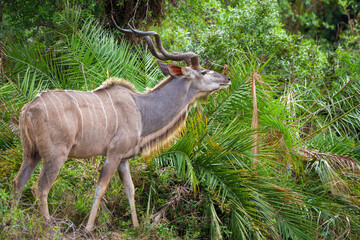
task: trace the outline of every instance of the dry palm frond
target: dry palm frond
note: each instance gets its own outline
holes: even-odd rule
[[[251,92],[253,96],[253,114],[251,128],[256,129],[259,127],[259,120],[257,103],[256,86],[256,82],[263,82],[261,76],[262,75],[259,75],[257,71],[254,71],[251,77],[251,78],[252,85]],[[259,134],[257,133],[255,134],[254,135],[254,145],[251,151],[252,154],[257,155],[259,154]],[[255,164],[257,161],[255,158],[254,160]]]
[[[249,80],[247,80],[251,82],[251,93],[253,97],[253,102],[252,100],[253,106],[253,111],[251,128],[254,129],[258,129],[260,125],[259,122],[258,106],[258,102],[256,88],[256,84],[259,84],[260,86],[264,86],[272,90],[270,86],[266,83],[264,81],[258,69],[254,69],[251,74]],[[254,141],[253,147],[250,152],[256,156],[259,154],[259,133],[255,133],[253,137]],[[253,161],[255,163],[258,161],[255,156]]]
[[[336,154],[321,152],[318,150],[311,150],[300,148],[299,147],[298,152],[303,156],[309,158],[313,160],[308,166],[309,171],[314,169],[325,186],[327,186],[333,195],[341,195],[345,194],[347,195],[351,195],[351,190],[348,183],[345,180],[339,173],[339,171],[347,177],[350,173],[354,174],[360,173],[360,167],[356,160],[348,156]]]
[[[309,150],[301,148],[298,149],[298,150],[300,154],[306,156],[304,157],[312,158],[318,160],[327,160],[327,161],[334,169],[349,170],[353,171],[354,172],[360,172],[360,166],[355,159],[354,159],[349,156],[344,155],[336,154],[321,152],[318,150]]]

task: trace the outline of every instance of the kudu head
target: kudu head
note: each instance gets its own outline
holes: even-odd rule
[[[227,87],[230,83],[230,78],[227,76],[204,68],[200,66],[199,61],[199,56],[193,52],[181,53],[168,53],[162,45],[161,40],[159,34],[153,31],[149,31],[145,32],[137,30],[133,28],[128,24],[129,29],[123,29],[118,26],[113,17],[113,21],[116,27],[120,32],[127,33],[133,33],[143,37],[148,45],[149,49],[154,56],[159,59],[162,60],[185,61],[187,67],[177,66],[179,65],[168,64],[158,61],[160,68],[166,77],[168,75],[175,79],[181,78],[192,82],[190,84],[191,88],[204,93],[205,96],[209,94],[214,91]],[[160,52],[157,51],[152,40],[149,36],[154,36],[155,38],[156,45]]]

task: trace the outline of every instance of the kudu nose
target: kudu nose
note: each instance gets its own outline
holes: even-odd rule
[[[227,77],[228,81],[230,82],[231,81],[230,77]]]

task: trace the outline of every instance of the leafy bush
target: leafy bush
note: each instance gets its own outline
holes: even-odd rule
[[[231,63],[235,55],[244,52],[251,53],[259,57],[262,62],[266,62],[271,56],[276,55],[267,72],[278,76],[286,82],[310,80],[321,78],[325,75],[325,69],[328,64],[326,56],[312,40],[304,39],[300,36],[288,35],[279,21],[279,15],[276,1],[270,0],[263,1],[247,0],[240,1],[232,5],[225,5],[220,0],[204,1],[191,0],[179,2],[177,8],[168,7],[169,13],[161,25],[155,28],[165,39],[164,44],[170,49],[174,51],[185,47],[184,51],[193,51],[201,55],[207,65],[212,65],[216,67]]]

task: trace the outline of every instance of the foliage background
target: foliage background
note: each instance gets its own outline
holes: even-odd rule
[[[185,239],[358,239],[360,235],[359,185],[360,157],[359,135],[360,111],[359,5],[356,1],[338,0],[262,0],[242,0],[124,1],[101,0],[65,1],[61,0],[37,2],[0,0],[0,96],[1,100],[0,121],[0,217],[0,239],[48,238]],[[137,28],[155,30],[161,35],[165,48],[171,51],[192,51],[201,55],[202,65],[220,72],[225,63],[230,67],[231,86],[209,97],[206,102],[199,102],[190,112],[186,129],[172,146],[160,155],[147,160],[136,157],[131,163],[132,175],[136,189],[136,203],[141,225],[138,229],[132,229],[128,204],[117,175],[111,180],[98,215],[93,236],[86,235],[83,231],[92,202],[96,181],[104,159],[100,157],[88,159],[70,159],[66,162],[49,194],[50,211],[57,226],[50,225],[43,221],[37,210],[31,188],[34,184],[41,169],[41,163],[25,188],[19,207],[10,212],[12,184],[22,160],[21,142],[9,123],[11,118],[17,119],[22,106],[44,89],[61,89],[90,90],[100,85],[107,77],[112,76],[129,79],[140,93],[163,79],[154,59],[138,38],[124,36],[115,31],[111,21],[111,13],[122,26],[131,21]]]

